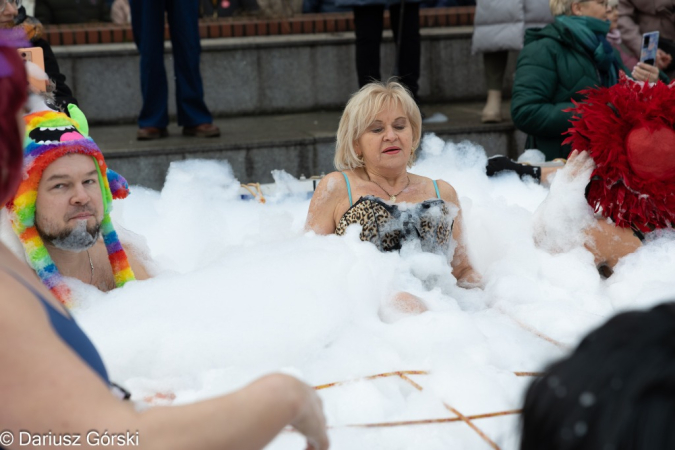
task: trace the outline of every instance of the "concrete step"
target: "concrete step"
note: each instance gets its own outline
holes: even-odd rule
[[[221,128],[221,138],[201,139],[181,136],[181,129],[174,125],[169,127],[170,134],[168,138],[150,141],[136,141],[136,125],[95,125],[91,127],[90,133],[105,155],[108,165],[126,177],[131,184],[141,185],[155,189],[161,189],[169,164],[173,161],[196,158],[226,160],[231,164],[235,175],[241,182],[272,183],[271,170],[282,169],[297,177],[316,175],[334,170],[333,163],[335,136],[341,113],[335,110],[290,114],[251,116],[218,119],[214,122]],[[483,124],[479,121],[483,102],[463,102],[424,105],[423,109],[429,117],[436,112],[444,114],[449,120],[444,123],[424,124],[423,133],[434,133],[444,139],[457,142],[468,140],[481,144],[489,155],[502,154],[514,157],[522,150],[524,142],[522,135],[516,131],[510,119],[508,102],[503,105],[504,122],[497,124]]]
[[[355,64],[355,37],[353,31],[307,35],[261,36],[203,40],[200,66],[207,105],[215,117],[238,117],[242,115],[281,114],[340,109],[358,87]],[[98,44],[54,47],[62,71],[91,124],[105,124],[136,123],[141,104],[138,52],[133,44]],[[438,103],[476,101],[484,98],[486,90],[483,73],[483,57],[471,54],[471,39],[473,27],[422,28],[421,70],[419,95],[426,103]],[[392,34],[387,30],[382,43],[381,74],[385,80],[391,73],[395,55]],[[166,43],[164,58],[168,80],[174,80],[174,61],[170,52],[170,43]],[[514,53],[510,58],[504,89],[505,96],[509,96],[516,59]],[[169,115],[175,116],[175,85],[169,81]]]

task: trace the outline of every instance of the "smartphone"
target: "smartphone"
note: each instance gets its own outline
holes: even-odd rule
[[[23,60],[31,62],[37,65],[43,72],[45,71],[44,60],[44,54],[42,48],[38,47],[33,47],[31,48],[19,48],[18,50],[19,54]],[[38,79],[28,74],[29,84],[38,91],[45,92],[47,88],[47,80]]]
[[[659,36],[658,30],[653,32],[645,33],[643,36],[640,58],[640,62],[643,62],[651,65],[655,65],[656,58],[658,46]]]

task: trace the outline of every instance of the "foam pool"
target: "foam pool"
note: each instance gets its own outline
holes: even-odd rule
[[[72,282],[77,304],[73,313],[101,352],[112,380],[132,390],[135,400],[156,403],[183,403],[227,393],[272,370],[289,372],[316,386],[349,380],[357,381],[321,388],[333,449],[490,449],[490,440],[504,450],[518,448],[518,414],[489,415],[517,410],[532,374],[571,349],[584,334],[620,310],[650,306],[675,296],[675,238],[670,234],[657,235],[645,246],[620,262],[610,280],[600,279],[591,254],[580,245],[571,245],[564,253],[550,254],[535,247],[532,237],[536,210],[549,193],[546,188],[508,173],[489,180],[484,173],[486,158],[481,148],[468,143],[452,144],[431,135],[425,138],[420,158],[413,172],[452,183],[462,203],[467,242],[473,264],[485,279],[485,289],[459,289],[444,258],[407,248],[400,253],[379,253],[372,244],[360,242],[355,228],[342,237],[316,235],[302,231],[309,203],[305,184],[281,172],[274,175],[280,189],[267,196],[266,204],[242,200],[239,185],[227,163],[195,160],[172,164],[162,193],[134,186],[130,198],[116,202],[113,217],[123,238],[123,228],[143,237],[157,277],[106,294],[78,282]],[[402,289],[423,299],[430,311],[413,317],[389,310],[385,300]],[[275,449],[304,449],[300,435],[283,432],[268,448]],[[469,419],[475,428],[458,419],[458,413]]]

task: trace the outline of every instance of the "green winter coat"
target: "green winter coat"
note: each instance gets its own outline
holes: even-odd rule
[[[511,112],[514,123],[518,129],[528,134],[526,149],[535,148],[541,150],[549,160],[561,157],[566,158],[571,149],[567,145],[563,147],[562,143],[566,136],[561,136],[570,126],[571,113],[562,111],[573,107],[571,100],[580,101],[585,97],[579,91],[601,85],[600,76],[593,58],[565,25],[556,21],[540,29],[530,29],[526,31],[524,48],[519,55],[512,95]],[[627,75],[631,72],[622,64],[620,55],[615,51],[617,60],[621,68]]]

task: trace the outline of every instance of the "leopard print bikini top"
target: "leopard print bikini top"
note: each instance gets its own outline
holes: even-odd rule
[[[450,211],[446,203],[441,199],[436,180],[434,182],[437,198],[428,200],[415,204],[389,204],[378,197],[368,195],[360,198],[356,203],[352,202],[351,188],[347,175],[343,172],[347,185],[350,203],[350,207],[340,220],[334,232],[338,235],[344,235],[348,226],[354,224],[358,224],[362,226],[360,237],[362,241],[371,241],[380,251],[390,251],[399,250],[404,242],[411,240],[419,240],[423,251],[438,253],[447,253],[451,243],[454,221],[450,216]]]

